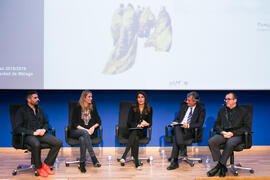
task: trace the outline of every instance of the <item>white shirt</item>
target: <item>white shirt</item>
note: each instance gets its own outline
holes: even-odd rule
[[[181,123],[182,124],[186,124],[188,119],[188,116],[191,110],[192,110],[192,116],[196,107],[196,105],[192,107],[188,107],[188,110],[187,110],[185,115]]]

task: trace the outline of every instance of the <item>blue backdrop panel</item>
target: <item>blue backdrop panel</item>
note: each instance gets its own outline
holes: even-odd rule
[[[150,105],[153,107],[153,117],[152,140],[148,146],[170,146],[170,144],[165,144],[164,142],[165,126],[173,121],[179,109],[180,102],[184,100],[188,91],[162,90],[148,90],[150,91],[145,91],[148,95]],[[121,146],[116,142],[115,135],[115,127],[118,123],[119,111],[119,102],[122,100],[134,101],[136,92],[135,90],[93,90],[93,97],[97,104],[98,111],[102,120],[103,132],[103,141],[100,146],[108,147]],[[55,128],[57,137],[63,140],[63,146],[68,146],[65,142],[64,129],[68,121],[68,101],[78,101],[81,91],[77,90],[39,90],[39,96],[41,101],[40,105],[43,109],[49,121],[51,126]],[[270,91],[235,91],[238,96],[238,103],[243,104],[251,103],[254,107],[253,122],[253,130],[255,133],[253,136],[254,145],[270,145],[270,134],[268,132],[270,126],[270,122],[268,119],[270,116]],[[0,142],[0,147],[11,147],[11,128],[9,116],[9,104],[16,104],[25,102],[24,98],[26,90],[0,90],[0,114],[1,120],[0,135],[2,139]],[[196,145],[206,146],[209,135],[209,131],[212,127],[217,116],[218,109],[222,107],[224,96],[229,91],[199,91],[201,101],[205,103],[206,113],[206,119],[204,125],[204,133],[203,142]]]

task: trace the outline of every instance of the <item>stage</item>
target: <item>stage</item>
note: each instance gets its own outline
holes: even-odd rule
[[[169,171],[166,169],[169,164],[166,157],[169,157],[171,152],[171,147],[140,147],[140,157],[152,156],[154,160],[149,163],[143,160],[142,170],[135,169],[133,162],[128,163],[124,166],[120,166],[120,164],[117,160],[125,149],[121,147],[109,147],[99,148],[101,147],[94,148],[98,159],[103,166],[100,168],[95,168],[90,164],[86,166],[87,172],[84,174],[81,173],[75,164],[68,167],[66,167],[65,162],[75,160],[79,155],[79,148],[77,147],[73,148],[65,147],[60,150],[58,157],[58,163],[55,163],[55,175],[47,177],[47,179],[114,179],[184,179],[189,180],[199,178],[206,178],[206,172],[216,164],[212,160],[208,147],[204,146],[197,147],[196,145],[192,147],[188,147],[188,155],[202,158],[202,163],[195,162],[194,168],[184,162],[179,163],[179,168],[175,170]],[[251,177],[255,178],[260,177],[270,177],[269,166],[270,168],[270,146],[254,146],[250,149],[235,153],[235,162],[239,162],[244,166],[254,168],[255,173],[253,175],[247,171],[239,170],[239,174],[238,177]],[[0,179],[27,179],[40,178],[35,176],[33,172],[18,172],[16,176],[12,176],[12,170],[16,168],[18,164],[30,164],[30,153],[26,153],[22,150],[16,150],[13,148],[0,148],[0,158],[1,162],[0,167]],[[42,158],[44,159],[47,154],[48,150],[42,150]],[[112,155],[112,163],[108,164],[108,155]],[[230,178],[234,178],[233,174],[229,172],[226,177]],[[210,158],[210,162],[206,163],[207,156]],[[162,149],[165,153],[163,156]]]

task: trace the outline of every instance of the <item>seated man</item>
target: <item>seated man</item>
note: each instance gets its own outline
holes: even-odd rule
[[[179,151],[184,145],[184,141],[193,137],[194,135],[194,128],[201,128],[203,125],[205,118],[205,108],[199,102],[198,104],[199,98],[199,94],[196,92],[191,92],[187,94],[187,99],[185,104],[181,105],[180,110],[174,122],[177,122],[181,124],[181,126],[175,126],[173,130],[174,131],[173,140],[172,158],[170,166],[167,167],[168,170],[172,170],[177,168],[179,167],[178,163],[178,159]]]
[[[29,91],[26,95],[26,104],[17,111],[15,118],[16,122],[15,123],[15,130],[14,128],[15,133],[22,133],[22,132],[26,134],[25,141],[27,144],[31,146],[32,150],[32,156],[35,167],[38,173],[42,177],[47,177],[49,173],[49,175],[53,175],[54,173],[50,168],[54,163],[58,153],[62,145],[62,141],[54,136],[47,134],[48,126],[48,122],[42,110],[38,105],[39,101],[38,95],[36,91]],[[44,163],[41,163],[41,154],[40,143],[48,143],[51,147],[46,159],[45,158]]]
[[[214,168],[207,172],[207,176],[214,176],[218,171],[220,177],[225,177],[227,170],[226,165],[227,161],[231,154],[235,146],[242,142],[242,136],[246,130],[250,132],[251,128],[248,121],[248,113],[242,108],[237,105],[237,96],[233,93],[228,93],[225,98],[226,105],[219,110],[217,119],[214,126],[214,130],[217,134],[208,140],[208,145],[212,155],[213,160],[218,162]],[[226,144],[223,151],[221,155],[219,146],[222,144]]]

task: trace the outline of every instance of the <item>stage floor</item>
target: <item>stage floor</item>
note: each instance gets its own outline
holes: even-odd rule
[[[171,147],[147,147],[140,148],[140,157],[152,156],[153,160],[151,164],[143,160],[144,164],[141,170],[137,170],[132,162],[128,163],[124,166],[120,166],[120,163],[116,159],[122,155],[124,148],[104,147],[106,148],[94,148],[98,159],[103,166],[99,168],[94,168],[91,164],[87,165],[87,171],[84,175],[80,172],[76,165],[65,166],[65,161],[75,160],[79,155],[79,147],[71,148],[67,147],[60,150],[58,157],[58,163],[55,164],[55,175],[51,176],[45,179],[68,179],[72,180],[77,179],[157,179],[182,179],[191,180],[200,177],[207,177],[206,172],[216,164],[213,162],[208,147],[188,147],[188,155],[191,156],[201,157],[203,161],[200,163],[196,162],[193,168],[184,162],[179,163],[179,168],[175,170],[169,171],[166,169],[169,164],[166,157],[169,157],[171,152]],[[254,146],[250,149],[235,153],[235,162],[239,162],[244,166],[255,168],[255,173],[251,174],[247,171],[239,170],[239,177],[270,177],[270,146]],[[21,150],[16,150],[13,148],[0,148],[0,179],[35,179],[41,177],[36,177],[33,172],[27,172],[19,173],[15,176],[12,175],[12,170],[19,164],[30,164],[30,153],[25,153]],[[42,150],[42,159],[44,159],[47,154],[48,150]],[[108,164],[108,155],[112,155],[112,164]],[[230,171],[226,177],[234,177]],[[210,163],[205,163],[208,156],[210,159]],[[163,157],[161,151],[164,149],[165,153]]]

